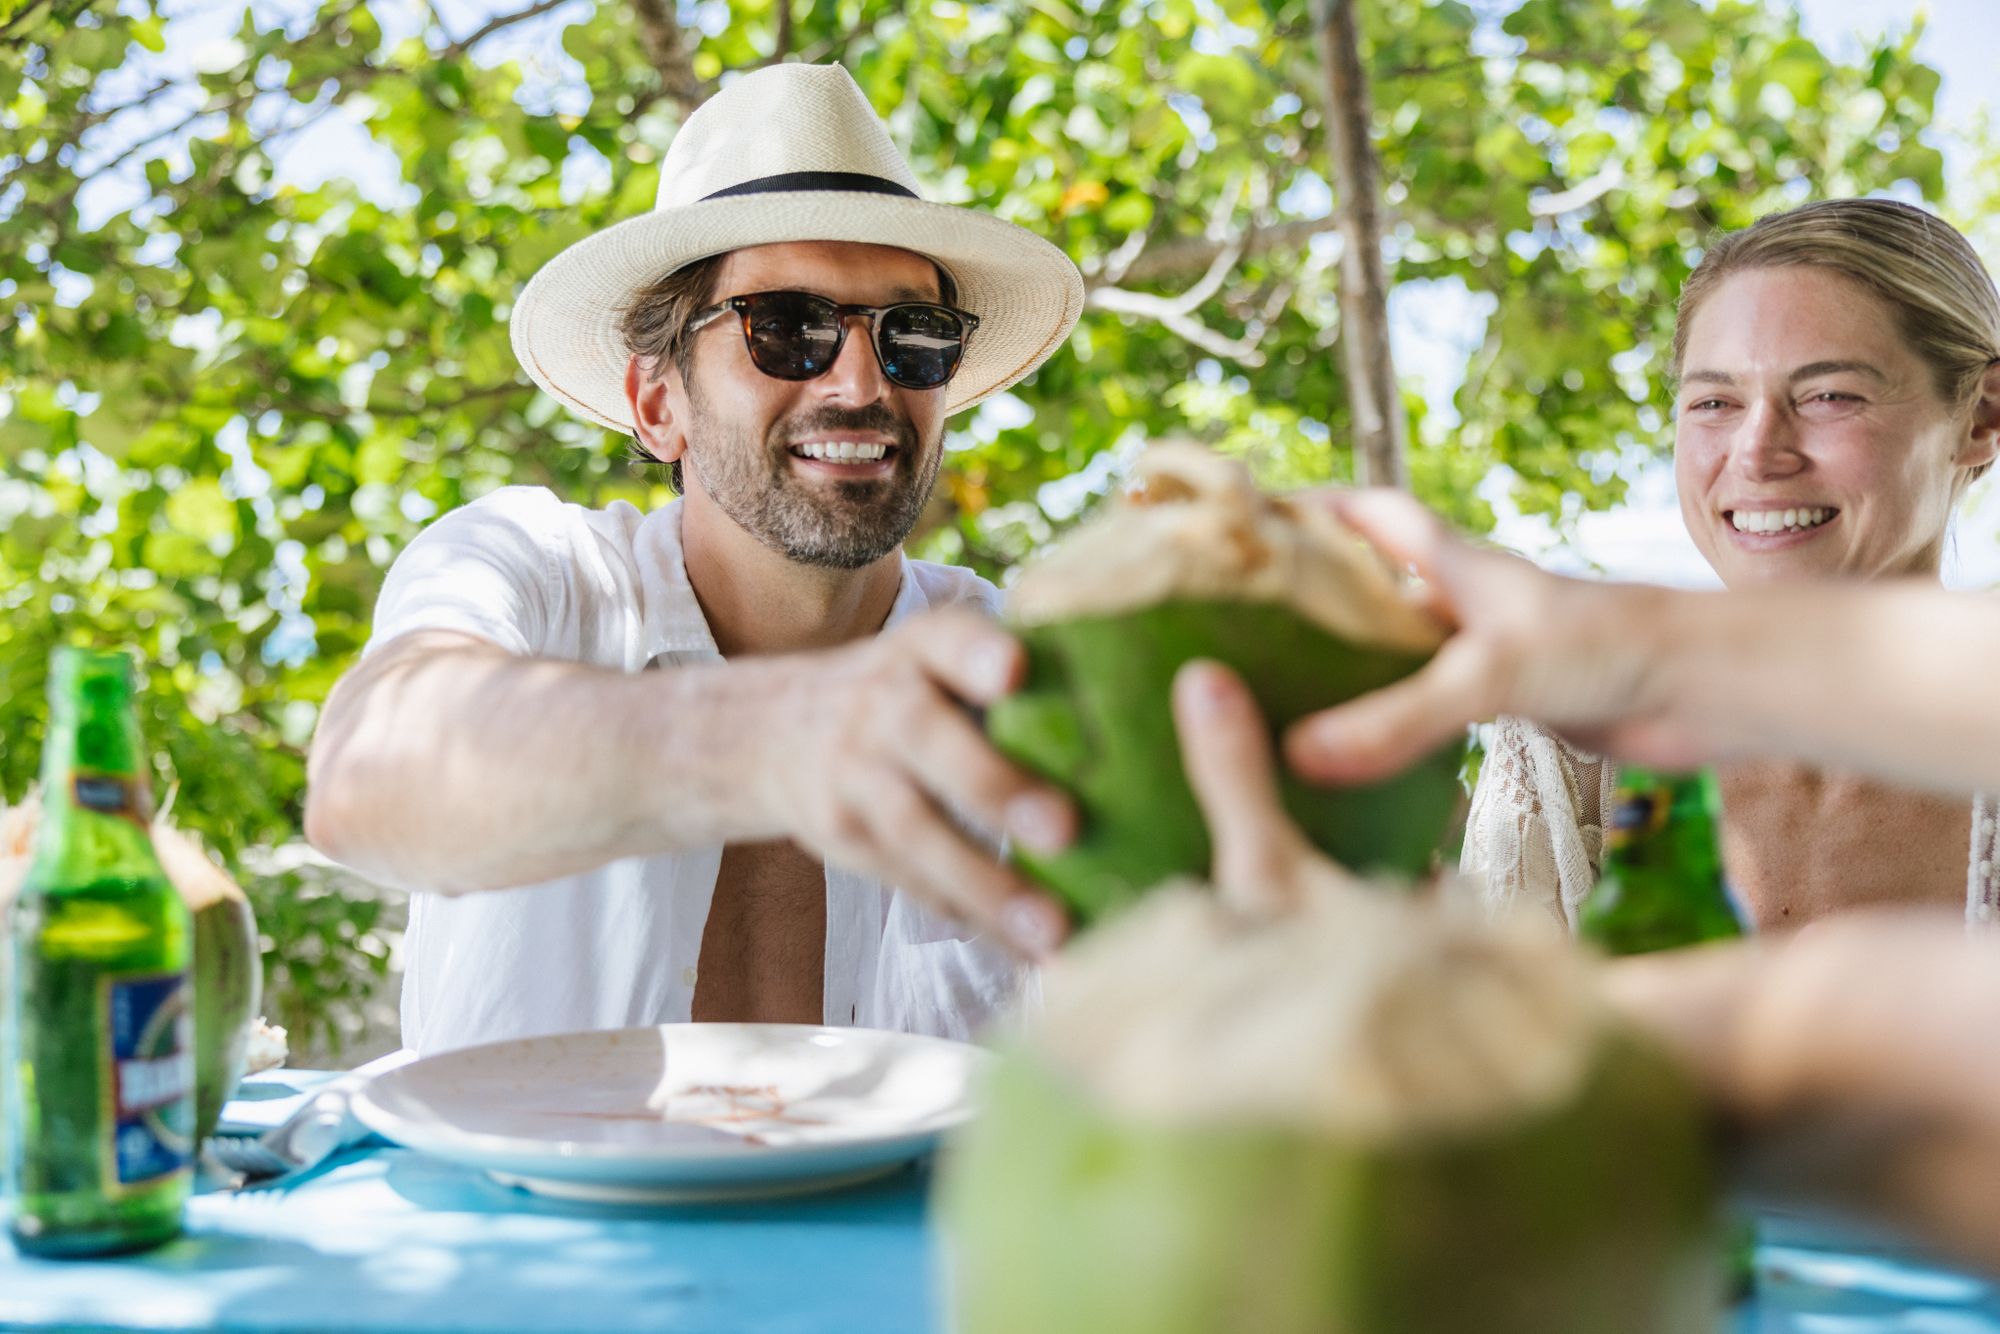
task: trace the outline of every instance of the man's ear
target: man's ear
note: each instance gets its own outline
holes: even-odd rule
[[[641,449],[664,465],[678,461],[686,451],[686,434],[682,424],[684,396],[680,391],[679,371],[669,357],[659,375],[647,375],[645,360],[635,354],[628,361],[625,379],[625,388],[637,442]]]
[[[1993,462],[2000,454],[2000,357],[1988,364],[1980,380],[1972,406],[1971,420],[1955,462],[1962,467],[1976,467]]]

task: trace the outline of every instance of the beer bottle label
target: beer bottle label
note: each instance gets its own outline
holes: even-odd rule
[[[111,1170],[106,1185],[113,1191],[144,1184],[186,1169],[193,1159],[193,1059],[189,986],[186,973],[105,977],[107,1078],[104,1083],[110,1100]]]
[[[141,813],[142,807],[137,786],[130,778],[97,774],[79,773],[73,779],[71,785],[72,798],[76,808],[130,820],[143,826],[147,823]]]
[[[1627,847],[1637,840],[1664,828],[1671,809],[1670,791],[1660,788],[1619,788],[1615,795],[1615,804],[1609,828],[1605,832],[1604,845],[1607,850]]]

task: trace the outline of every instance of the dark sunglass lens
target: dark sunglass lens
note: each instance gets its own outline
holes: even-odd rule
[[[963,352],[965,332],[963,321],[948,308],[924,304],[894,306],[881,317],[881,348],[883,369],[888,378],[907,387],[924,388],[940,386],[953,376]]]
[[[825,372],[838,354],[842,331],[832,302],[801,293],[761,293],[748,298],[749,349],[754,364],[764,373],[783,379],[807,379]]]

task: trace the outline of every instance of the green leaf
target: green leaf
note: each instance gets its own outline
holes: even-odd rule
[[[218,481],[212,478],[195,478],[172,492],[165,506],[166,519],[176,532],[196,540],[213,550],[219,545],[233,542],[237,532],[237,513],[233,502],[228,499]]]

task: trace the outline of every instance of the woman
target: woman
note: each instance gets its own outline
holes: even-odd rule
[[[1965,239],[1929,213],[1888,200],[1827,200],[1769,217],[1713,246],[1689,280],[1679,303],[1671,366],[1678,385],[1674,463],[1684,523],[1704,557],[1729,589],[1828,580],[1938,579],[1948,523],[1957,499],[2000,451],[2000,398],[1991,366],[2000,355],[2000,294]],[[1744,761],[1721,767],[1725,858],[1746,911],[1763,930],[1798,925],[1837,910],[1878,902],[1962,904],[1974,921],[2000,914],[1995,803],[1907,791],[1842,772],[1788,762]],[[1531,723],[1505,716],[1498,722],[1470,811],[1463,866],[1482,873],[1495,906],[1537,905],[1570,926],[1598,874],[1602,829],[1615,784],[1615,766]]]

